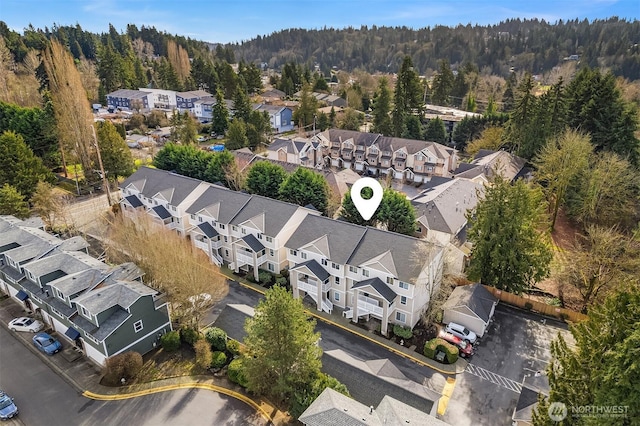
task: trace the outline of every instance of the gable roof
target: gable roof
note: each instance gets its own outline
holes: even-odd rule
[[[242,238],[243,241],[250,247],[252,251],[256,253],[259,252],[265,248],[263,244],[252,234],[248,234],[243,237]]]
[[[341,349],[324,351],[322,362],[322,371],[340,380],[349,390],[353,398],[367,406],[377,406],[386,394],[419,410],[430,412],[433,406],[440,399],[440,394],[422,385],[407,378],[388,360],[365,361],[352,355]]]
[[[238,213],[249,200],[251,196],[247,194],[230,190],[216,185],[210,185],[185,211],[190,214],[197,214],[206,209],[219,203],[218,216],[215,220],[221,223],[229,223]]]
[[[476,282],[475,284],[460,286],[456,287],[442,307],[443,309],[458,310],[461,308],[468,308],[486,323],[489,322],[492,305],[497,304],[499,300],[482,285]]]
[[[208,222],[204,222],[197,225],[197,226],[204,234],[207,238],[212,238],[218,235],[219,235],[216,229]]]
[[[257,195],[251,195],[249,199],[238,213],[230,222],[231,224],[238,225],[255,218],[262,215],[263,228],[259,230],[269,236],[276,237],[294,214],[301,206]]]
[[[497,170],[506,180],[513,180],[520,175],[526,164],[526,160],[503,150],[496,151],[484,150],[480,150],[469,164],[461,163],[455,173],[456,177],[472,178],[482,174],[489,177],[493,176]]]
[[[312,259],[296,265],[290,270],[293,270],[305,267],[311,271],[314,275],[322,281],[325,281],[330,275],[316,260]]]
[[[154,295],[158,292],[140,283],[134,282],[118,282],[112,284],[96,288],[74,299],[74,301],[82,305],[92,314],[98,314],[114,306],[118,306],[126,310],[139,298],[146,295]]]
[[[394,301],[397,296],[397,294],[383,282],[380,278],[375,277],[362,281],[358,282],[352,286],[354,288],[358,288],[370,286],[390,303]]]
[[[308,426],[355,426],[382,425],[375,413],[371,412],[370,408],[330,388],[326,388],[299,417],[299,421]]]
[[[214,322],[215,326],[224,330],[230,338],[242,342],[247,333],[244,327],[246,319],[255,316],[255,309],[247,305],[233,304],[227,304],[222,310]]]
[[[140,201],[138,197],[134,195],[130,195],[125,197],[125,200],[134,208],[142,207],[144,204]]]
[[[319,134],[322,135],[328,140],[332,142],[342,142],[352,138],[354,145],[359,145],[370,146],[376,142],[382,135],[381,134],[371,133],[339,129],[331,128]]]
[[[119,187],[126,188],[131,184],[146,197],[151,198],[160,193],[172,206],[177,206],[189,196],[203,182],[198,180],[187,177],[163,170],[146,167],[142,167],[123,182]]]
[[[155,206],[151,209],[162,219],[167,219],[171,217],[171,213],[162,205],[157,205],[159,206]]]

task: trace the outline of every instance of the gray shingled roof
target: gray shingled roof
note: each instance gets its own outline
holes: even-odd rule
[[[240,305],[230,304],[225,306],[214,322],[215,327],[223,329],[230,338],[242,342],[246,334],[244,327],[246,319],[252,317],[250,312],[254,309],[246,305]]]
[[[389,396],[385,396],[376,409],[375,412],[383,425],[388,426],[445,426],[449,424],[420,410],[406,404]]]
[[[85,270],[90,269],[90,266],[66,252],[55,252],[38,260],[33,261],[24,266],[24,268],[31,272],[36,277],[42,277],[47,274],[57,270],[62,270],[67,275],[73,274]]]
[[[467,307],[486,323],[490,320],[491,306],[498,302],[498,299],[494,296],[479,283],[468,285],[456,287],[442,307],[443,309],[456,310],[456,308]]]
[[[62,277],[54,281],[50,281],[49,285],[58,289],[66,296],[71,296],[85,290],[93,287],[105,278],[105,275],[101,271],[91,268],[93,269],[88,269]]]
[[[264,228],[260,230],[265,234],[273,237],[277,236],[285,225],[299,208],[299,206],[293,204],[256,195],[252,195],[249,200],[232,220],[230,224],[239,225],[258,216],[264,216],[255,220],[264,222]]]
[[[281,166],[287,173],[292,173],[300,166],[297,164],[263,157],[257,155],[254,156],[249,165],[249,166],[254,164],[259,161],[266,161],[271,163],[277,165]]]
[[[353,285],[353,288],[358,288],[370,286],[373,288],[383,297],[390,303],[394,301],[397,296],[398,295],[381,280],[376,277],[361,281]]]
[[[371,426],[382,425],[375,413],[371,413],[370,408],[330,388],[326,388],[312,403],[299,418],[300,422],[307,426]]]
[[[272,151],[276,151],[282,148],[285,148],[285,151],[289,153],[294,153],[293,149],[292,151],[293,145],[291,139],[277,138],[267,147],[267,150]]]
[[[126,189],[129,184],[134,184],[141,192],[146,197],[151,198],[160,192],[172,206],[177,206],[197,188],[201,183],[201,181],[183,176],[163,170],[146,167],[142,167],[119,186]]]
[[[363,145],[369,147],[383,135],[374,133],[362,132],[331,128],[322,133],[327,139],[333,142],[337,142],[344,141],[348,139],[353,139],[355,145]]]
[[[374,258],[385,255],[380,262],[384,264],[391,258],[397,274],[397,278],[405,282],[412,282],[417,279],[423,267],[427,261],[427,256],[430,252],[433,256],[443,248],[436,245],[416,238],[373,228],[367,228],[366,232],[361,240],[354,253],[347,263],[355,266],[359,266]]]
[[[94,289],[74,299],[74,301],[80,304],[93,314],[98,314],[116,305],[126,309],[130,307],[138,298],[147,295],[157,294],[156,291],[140,283],[130,282],[119,282]]]
[[[289,239],[283,246],[292,249],[298,249],[326,235],[328,242],[329,253],[328,257],[334,262],[345,265],[365,233],[366,228],[341,221],[332,220],[326,217],[314,215],[307,215]]]
[[[218,217],[216,221],[222,223],[229,223],[238,213],[251,197],[250,195],[233,191],[214,185],[210,185],[199,198],[186,209],[186,212],[190,214],[196,214],[205,209],[219,203],[219,208]]]
[[[330,275],[316,260],[312,259],[296,265],[291,269],[293,270],[304,267],[308,268],[317,278],[324,282]]]
[[[241,238],[245,242],[246,242],[249,247],[256,253],[260,252],[261,251],[265,248],[263,244],[252,234],[248,234]]]
[[[383,364],[359,359],[340,349],[324,352],[322,360],[322,371],[336,378],[346,386],[353,398],[367,406],[377,406],[386,394],[417,409],[426,412],[431,412],[433,405],[440,398],[440,394],[406,378],[394,367],[377,368]]]
[[[219,235],[216,229],[208,222],[204,222],[199,224],[198,223],[198,228],[203,232],[206,237],[211,238],[215,237],[215,236]]]
[[[149,92],[139,91],[141,90],[123,89],[119,89],[106,95],[108,97],[114,97],[132,99],[140,99],[150,94]]]

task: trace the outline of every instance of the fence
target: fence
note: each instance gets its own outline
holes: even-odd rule
[[[542,314],[559,318],[566,321],[577,322],[587,319],[587,316],[581,313],[571,310],[546,304],[535,300],[524,297],[488,286],[483,286],[503,303],[538,312]]]

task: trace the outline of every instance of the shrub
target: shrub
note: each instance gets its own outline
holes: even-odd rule
[[[411,328],[409,327],[404,327],[396,324],[393,328],[393,333],[397,336],[402,338],[403,339],[409,339],[413,336],[413,332]]]
[[[206,340],[201,339],[196,341],[194,346],[195,352],[195,362],[199,367],[203,369],[207,369],[211,365],[212,357],[212,353],[210,345]]]
[[[226,348],[227,335],[225,331],[221,329],[216,327],[211,327],[213,328],[208,328],[205,332],[205,337],[206,339],[214,350],[221,351],[225,350]]]
[[[526,302],[524,305],[524,309],[529,310],[531,310],[533,308],[533,304],[529,302]]]
[[[238,358],[231,361],[228,367],[227,374],[229,380],[240,385],[241,386],[246,388],[248,383],[244,371],[243,358]]]
[[[143,365],[143,361],[142,357],[139,353],[131,351],[116,355],[107,359],[105,369],[103,370],[105,383],[109,385],[115,385],[120,384],[122,378],[129,380],[136,377]]]
[[[214,368],[222,368],[227,362],[227,357],[225,353],[220,351],[216,351],[212,353],[211,362],[211,367]]]
[[[161,345],[164,350],[170,352],[175,351],[179,349],[181,344],[179,332],[175,331],[171,331],[161,336]]]
[[[297,390],[294,394],[292,403],[289,412],[296,420],[322,392],[326,388],[330,388],[346,396],[351,396],[346,386],[333,377],[323,373],[318,373],[317,377],[309,384],[304,384],[302,389]]]
[[[562,305],[562,301],[558,298],[554,298],[556,297],[549,299],[547,303],[548,304],[552,306],[561,307]]]
[[[200,333],[196,329],[189,327],[184,327],[180,329],[180,335],[181,341],[186,343],[193,347],[194,347],[196,342],[201,338]]]
[[[232,339],[228,339],[226,345],[226,349],[232,356],[236,356],[240,354],[240,343],[237,341]]]
[[[434,359],[437,352],[441,351],[445,353],[445,360],[450,364],[457,362],[459,351],[457,347],[451,344],[440,338],[435,338],[428,341],[425,345],[423,353],[427,358]]]
[[[273,277],[271,273],[266,271],[259,271],[259,278],[260,284],[266,287],[270,285],[273,281]]]

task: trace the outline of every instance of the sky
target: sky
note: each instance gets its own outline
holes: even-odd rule
[[[37,28],[51,27],[55,23],[59,25],[74,25],[78,23],[86,30],[97,33],[107,32],[109,22],[119,31],[125,31],[127,24],[132,23],[138,26],[154,26],[157,30],[214,43],[238,42],[289,28],[321,29],[326,26],[336,28],[368,26],[406,26],[414,29],[439,25],[451,26],[471,24],[489,25],[511,18],[537,18],[553,22],[570,19],[604,19],[614,16],[631,20],[640,19],[640,0],[513,0],[509,1],[487,0],[442,1],[424,0],[118,0],[0,0],[0,17],[11,29],[21,32],[30,24]]]

